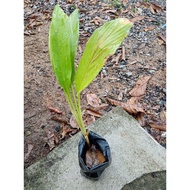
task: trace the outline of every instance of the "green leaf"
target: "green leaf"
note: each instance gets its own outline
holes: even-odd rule
[[[102,26],[94,31],[94,32],[88,41],[86,45],[86,47],[82,56],[77,69],[74,83],[75,83],[77,93],[79,93],[90,84],[93,80],[98,74],[102,68],[105,62],[109,56],[110,55],[114,54],[117,49],[123,40],[127,35],[129,31],[133,24],[127,19],[125,18],[120,18],[116,19],[106,23]]]
[[[53,70],[61,87],[63,88],[65,92],[69,92],[70,89],[74,79],[75,71],[75,66],[74,64],[75,56],[78,44],[79,28],[79,22],[78,9],[77,9],[68,17],[64,12],[59,6],[60,5],[56,5],[54,9],[51,23],[49,33],[49,47],[50,59],[52,64]]]

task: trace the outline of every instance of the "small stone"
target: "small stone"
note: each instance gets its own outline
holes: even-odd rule
[[[26,131],[25,134],[27,136],[28,136],[32,133],[30,131]]]
[[[163,92],[166,93],[166,88],[163,88]]]
[[[126,73],[127,77],[131,77],[132,76],[132,72],[128,72]]]
[[[151,74],[155,73],[155,70],[149,70],[147,71]]]
[[[102,69],[102,74],[103,72],[104,76],[107,76],[107,71],[104,69]]]
[[[61,128],[60,126],[56,126],[55,128],[56,132],[59,132]]]
[[[161,100],[159,104],[162,106],[164,106],[166,103],[166,101],[162,100]]]
[[[166,138],[166,132],[163,132],[161,135],[162,138]]]

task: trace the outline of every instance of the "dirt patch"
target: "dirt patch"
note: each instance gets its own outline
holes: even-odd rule
[[[92,93],[98,96],[102,104],[106,102],[109,106],[104,109],[102,114],[104,114],[112,109],[112,105],[106,100],[109,98],[125,102],[131,97],[129,93],[139,78],[145,76],[152,76],[147,85],[146,93],[140,101],[146,112],[145,116],[146,122],[143,128],[149,132],[161,145],[166,146],[166,132],[150,127],[149,120],[160,121],[160,113],[166,110],[166,58],[165,25],[165,2],[159,1],[152,1],[147,4],[143,1],[129,1],[117,1],[121,3],[117,5],[110,1],[77,1],[73,4],[72,1],[58,2],[67,14],[73,11],[76,6],[80,11],[80,33],[79,46],[76,61],[76,66],[83,51],[86,42],[94,30],[105,22],[118,17],[126,17],[130,19],[137,19],[129,35],[118,49],[114,55],[110,57],[96,79],[93,82],[82,94],[82,106],[84,111],[88,107],[86,97],[87,94]],[[52,70],[49,58],[48,47],[48,33],[52,10],[56,1],[32,1],[26,0],[25,5],[24,67],[24,144],[25,162],[25,167],[29,166],[48,154],[51,150],[48,144],[48,131],[55,132],[60,123],[51,119],[54,116],[61,118],[66,122],[65,126],[72,129],[62,139],[58,139],[57,146],[79,131],[78,129],[73,130],[70,125],[71,114],[65,101],[64,95],[62,90],[58,84]],[[61,110],[62,114],[51,112],[49,106]],[[151,4],[156,4],[163,9],[159,11],[151,8]],[[32,145],[31,152],[27,151],[31,144]]]

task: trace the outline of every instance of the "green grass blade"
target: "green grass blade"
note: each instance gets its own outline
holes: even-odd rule
[[[119,18],[117,19],[106,23],[101,27],[97,29],[96,29],[88,41],[86,45],[86,47],[79,63],[78,70],[77,68],[75,79],[75,84],[77,93],[80,93],[83,89],[87,87],[98,74],[102,68],[105,62],[110,55],[114,54],[117,49],[123,40],[127,35],[129,31],[132,26],[132,24],[128,19],[124,18]]]
[[[79,29],[79,25],[78,10],[76,10],[68,17],[64,12],[59,6],[60,5],[56,5],[54,9],[51,23],[49,33],[49,47],[50,59],[52,64],[53,70],[61,87],[63,88],[65,92],[68,92],[71,87],[72,83],[74,79],[75,71],[74,61],[77,48],[78,44]]]

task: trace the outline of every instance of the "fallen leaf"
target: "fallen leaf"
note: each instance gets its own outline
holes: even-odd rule
[[[156,4],[155,3],[151,3],[150,6],[150,8],[151,6],[153,10],[157,12],[161,12],[162,10],[162,8]]]
[[[55,144],[58,144],[59,142],[58,136],[57,138],[55,131],[54,133],[54,138]]]
[[[80,129],[79,128],[79,127],[73,115],[72,115],[70,119],[70,124],[72,128]]]
[[[135,97],[144,95],[145,93],[147,84],[151,77],[152,76],[146,76],[144,77],[137,80],[139,81],[137,81],[135,86],[129,93],[130,95]]]
[[[87,114],[84,120],[85,127],[86,126],[88,126],[95,121],[95,117],[92,115]]]
[[[166,124],[162,122],[156,122],[150,121],[149,124],[152,128],[158,129],[162,131],[166,131]]]
[[[166,113],[163,109],[160,113],[160,118],[161,122],[167,123],[166,122]]]
[[[100,117],[98,118],[102,117],[102,114],[99,112],[90,108],[86,108],[88,109],[86,110],[88,114],[96,117]]]
[[[152,26],[148,26],[147,28],[144,28],[144,31],[148,31],[153,30],[155,29],[155,25],[150,25]]]
[[[100,100],[97,96],[96,94],[87,94],[87,100],[88,104],[92,106],[93,107],[98,107],[100,104]]]
[[[108,10],[104,11],[107,13],[111,13],[117,16],[118,16],[118,12],[117,14],[116,10]]]
[[[48,139],[47,138],[47,143],[49,147],[50,151],[51,150],[55,147],[54,136],[54,132],[53,134],[50,130],[46,130],[47,137]]]
[[[150,7],[150,3],[146,2],[142,2],[141,5],[146,8],[149,8]]]
[[[120,53],[118,53],[117,56],[112,59],[112,62],[115,62],[116,66],[117,65],[122,54]]]
[[[102,104],[93,109],[97,111],[102,110],[108,107],[110,105],[106,104]]]
[[[96,148],[95,145],[93,145],[88,149],[90,150],[87,150],[85,157],[85,162],[87,167],[91,168],[106,161],[105,157],[104,156],[101,151]]]
[[[62,114],[62,112],[57,109],[50,106],[47,108],[52,112],[60,114]]]
[[[68,124],[68,122],[64,119],[54,116],[52,116],[51,119],[58,122]]]
[[[28,144],[28,150],[24,157],[24,160],[27,160],[33,148],[33,145],[32,144]]]
[[[144,19],[144,16],[139,16],[135,17],[129,20],[132,22],[136,22],[140,21]]]
[[[96,16],[93,20],[93,22],[97,25],[103,25],[103,24],[105,21],[101,18]]]
[[[35,14],[31,14],[28,18],[33,19],[35,19],[39,17],[41,15],[38,13],[33,13]]]
[[[142,107],[140,103],[139,104],[138,99],[137,97],[133,97],[129,99],[126,103],[118,101],[108,98],[107,99],[112,105],[119,106],[121,107],[130,114],[134,114],[145,113],[145,112]]]
[[[126,104],[127,104],[129,108],[128,109],[129,113],[134,114],[144,113],[143,114],[145,113],[144,108],[143,110],[141,103],[140,105],[139,100],[142,98],[140,97],[132,97],[128,100],[127,100]]]
[[[63,125],[61,132],[61,137],[62,139],[66,137],[65,136],[69,133],[72,132],[72,129],[69,128]]]
[[[145,122],[144,113],[140,113],[133,116],[135,117],[135,118],[142,127],[145,126]]]
[[[122,60],[125,60],[125,46],[122,46]]]
[[[123,92],[120,92],[118,96],[118,100],[122,100],[123,98]]]
[[[160,45],[164,44],[164,41],[161,39],[157,39],[158,44]]]
[[[155,14],[156,13],[153,7],[151,6],[149,6],[149,8],[152,14]]]
[[[162,35],[157,35],[157,37],[164,41],[165,42],[166,42],[166,38]]]

